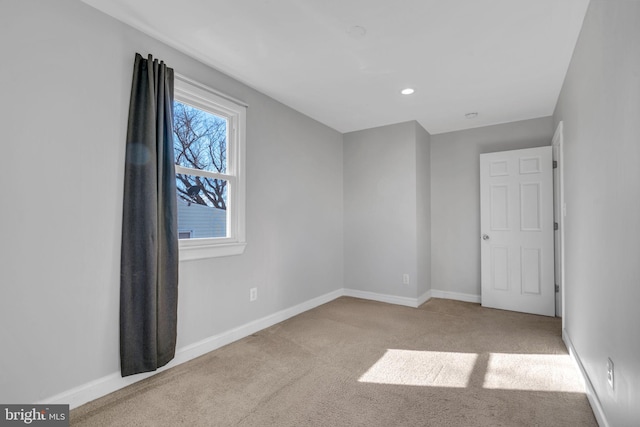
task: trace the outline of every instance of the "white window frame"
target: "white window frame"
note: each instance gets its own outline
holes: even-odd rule
[[[176,173],[209,177],[227,181],[227,233],[227,237],[217,238],[195,238],[179,240],[179,260],[183,261],[243,254],[246,246],[245,223],[245,208],[246,204],[245,183],[245,154],[246,104],[216,91],[183,76],[176,74],[174,81],[174,99],[179,102],[187,104],[199,109],[227,119],[228,126],[227,151],[227,174],[187,168],[175,165]]]

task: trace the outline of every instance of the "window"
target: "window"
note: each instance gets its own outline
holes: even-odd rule
[[[187,239],[192,237],[192,233],[194,233],[190,230],[188,231],[179,231],[178,234],[178,238],[181,239]]]
[[[174,155],[175,159],[180,259],[187,260],[241,254],[245,246],[245,215],[244,150],[246,106],[241,103],[183,77],[176,75],[174,91]]]

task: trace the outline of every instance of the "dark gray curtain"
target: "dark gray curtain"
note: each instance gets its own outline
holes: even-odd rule
[[[178,254],[175,171],[174,166],[172,125],[173,119],[173,70],[149,55],[148,60],[136,53],[133,75],[126,146],[125,181],[124,195],[121,264],[120,309],[120,336],[121,370],[122,376],[156,370],[174,358],[176,339],[178,276]]]

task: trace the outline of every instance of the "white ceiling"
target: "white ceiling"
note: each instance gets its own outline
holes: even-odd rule
[[[552,115],[585,14],[589,0],[211,0],[82,0],[106,13],[180,50],[340,132],[346,132],[412,120],[416,120],[432,134]],[[415,88],[414,95],[402,96],[399,91],[406,87]],[[464,118],[470,111],[479,113],[475,119]]]

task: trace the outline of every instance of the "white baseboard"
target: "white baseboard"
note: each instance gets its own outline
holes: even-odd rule
[[[606,418],[601,404],[597,394],[581,361],[579,356],[574,347],[567,331],[563,328],[562,333],[562,338],[572,358],[576,364],[583,378],[585,386],[587,397],[594,413],[594,415],[600,427],[609,427],[609,424]]]
[[[114,373],[58,394],[42,401],[37,404],[69,404],[72,409],[156,374],[181,364],[245,337],[316,307],[329,302],[343,295],[343,288],[334,291],[246,324],[181,348],[176,350],[175,358],[167,365],[153,372],[129,376],[123,378],[119,372]]]
[[[433,288],[431,291],[431,298],[441,298],[446,299],[457,300],[466,302],[479,303],[481,302],[481,296],[479,295],[470,294],[454,292],[438,290]]]
[[[427,290],[426,292],[417,298],[417,307],[421,306],[423,304],[432,298],[432,290]]]
[[[417,298],[404,297],[391,295],[358,290],[345,288],[343,295],[346,296],[370,300],[405,306],[416,308],[420,305]]]

